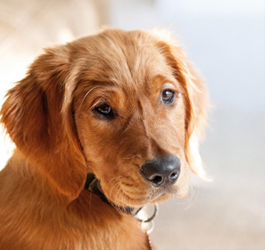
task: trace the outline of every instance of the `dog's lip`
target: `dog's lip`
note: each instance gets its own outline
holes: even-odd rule
[[[177,189],[176,186],[172,185],[170,186],[169,186],[165,188],[161,188],[161,192],[165,193],[166,194],[176,194],[177,193]]]
[[[153,195],[152,200],[165,196],[169,194],[170,195],[177,195],[178,191],[176,188],[177,187],[169,187],[165,188],[159,188],[155,190],[154,191],[152,197]]]

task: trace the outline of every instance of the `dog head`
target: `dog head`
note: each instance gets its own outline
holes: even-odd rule
[[[20,150],[28,159],[50,182],[55,189],[70,201],[77,197],[83,188],[87,172],[94,173],[99,180],[104,193],[109,200],[120,206],[141,206],[147,203],[161,201],[172,195],[183,197],[188,193],[190,170],[203,178],[205,177],[198,151],[198,141],[205,116],[205,91],[202,81],[198,79],[179,46],[168,35],[160,31],[149,32],[133,31],[107,30],[94,36],[85,37],[68,44],[47,50],[32,64],[27,76],[8,92],[6,100],[1,110],[2,120],[10,136]]]

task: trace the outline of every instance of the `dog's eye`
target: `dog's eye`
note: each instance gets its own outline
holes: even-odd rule
[[[102,104],[99,104],[101,105],[95,107],[94,109],[94,113],[95,112],[101,116],[101,117],[105,118],[110,119],[114,118],[114,114],[112,109],[110,105],[106,103]]]
[[[168,105],[174,102],[176,96],[176,92],[175,92],[171,90],[167,89],[163,91],[162,94],[162,100],[164,104]]]

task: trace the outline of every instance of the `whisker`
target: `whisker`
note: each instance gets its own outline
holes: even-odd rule
[[[123,202],[122,191],[119,187],[116,194],[117,199],[118,199],[121,201],[122,207],[124,203]],[[121,211],[121,207],[117,206],[119,207],[115,207],[117,211],[121,214],[123,214],[122,209]],[[118,196],[120,193],[120,199]]]
[[[107,186],[109,186],[107,187],[111,186],[110,189],[109,194],[111,198],[112,196],[112,192],[114,192],[116,187],[120,184],[119,183],[118,180],[122,178],[119,176],[115,176],[117,177],[113,177],[109,182]]]
[[[185,210],[186,210],[192,207],[195,203],[198,197],[198,189],[195,187],[191,185],[190,186],[190,190],[189,195],[187,200],[187,204],[185,208]]]

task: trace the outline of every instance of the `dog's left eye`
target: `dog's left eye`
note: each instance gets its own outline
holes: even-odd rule
[[[109,119],[113,119],[114,118],[114,114],[112,109],[110,105],[106,103],[102,104],[99,104],[101,105],[95,107],[94,109],[94,113],[95,112],[103,118]]]
[[[168,105],[173,103],[175,99],[176,95],[176,92],[172,91],[173,90],[165,89],[167,90],[163,90],[162,95],[162,100],[164,104]]]

